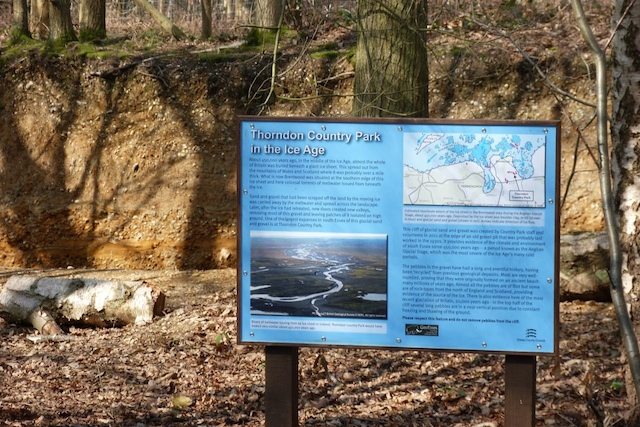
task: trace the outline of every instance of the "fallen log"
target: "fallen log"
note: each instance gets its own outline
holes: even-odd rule
[[[103,327],[110,326],[121,326],[129,324],[141,325],[149,323],[164,310],[165,298],[164,294],[154,289],[145,281],[111,281],[92,279],[22,276],[11,276],[0,293],[0,317],[12,323],[33,325],[42,335],[56,335],[64,333],[58,324],[68,324]]]

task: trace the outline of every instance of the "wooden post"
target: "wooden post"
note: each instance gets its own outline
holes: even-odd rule
[[[505,360],[505,427],[533,427],[535,424],[535,405],[536,383],[536,356],[506,355]]]
[[[266,427],[298,427],[298,347],[276,346],[265,346],[266,363],[265,394],[265,415]]]

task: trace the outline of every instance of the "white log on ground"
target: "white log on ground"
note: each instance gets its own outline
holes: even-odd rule
[[[54,335],[63,333],[57,323],[91,326],[120,326],[128,324],[143,325],[151,322],[154,316],[161,315],[164,308],[165,298],[164,294],[156,290],[144,281],[110,281],[93,279],[23,276],[11,276],[0,293],[0,317],[11,322],[30,324],[44,335]]]

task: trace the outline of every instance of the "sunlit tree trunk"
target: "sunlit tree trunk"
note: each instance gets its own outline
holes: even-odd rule
[[[79,4],[79,15],[80,39],[90,41],[98,39],[102,39],[106,37],[106,10],[106,4],[105,0],[81,0]]]
[[[31,21],[32,36],[42,39],[46,39],[48,37],[49,29],[49,4],[48,0],[31,0],[31,11],[30,15]]]
[[[76,40],[76,37],[72,22],[70,10],[70,0],[49,0],[49,18],[50,22],[49,37],[54,40],[64,41],[64,42]]]
[[[168,0],[165,14],[168,18],[173,20],[174,18],[174,11],[175,9],[173,0]],[[194,1],[190,1],[192,2],[189,2],[191,7],[190,8],[191,12],[190,15],[193,15],[193,11],[196,9],[193,6]]]
[[[627,302],[637,335],[640,331],[640,241],[638,237],[640,230],[640,113],[640,63],[637,56],[640,51],[640,2],[636,1],[631,7],[624,19],[619,21],[632,0],[616,0],[613,21],[614,25],[620,24],[613,39],[612,90],[612,132],[614,181],[617,205],[619,214],[620,236],[622,248],[622,280]],[[628,425],[639,425],[640,418],[639,401],[627,372],[627,392],[630,399],[630,408],[635,408],[635,422]]]
[[[245,2],[242,0],[236,0],[234,4],[234,15],[236,22],[246,22],[250,19],[250,15],[251,11],[245,7]]]
[[[233,0],[223,0],[224,4],[223,4],[225,12],[226,20],[231,21],[235,20],[235,1]]]
[[[200,0],[201,10],[201,39],[209,39],[212,34],[212,0]]]
[[[13,30],[18,33],[26,36],[30,36],[28,21],[28,9],[26,0],[13,0]]]
[[[283,4],[282,0],[256,0],[254,5],[255,9],[254,13],[255,15],[255,25],[272,31],[276,29],[280,20],[280,16],[283,11]]]
[[[423,117],[428,116],[428,73],[426,44],[427,8],[427,0],[358,0],[357,26],[358,36],[355,71],[353,115],[365,117],[400,116]]]

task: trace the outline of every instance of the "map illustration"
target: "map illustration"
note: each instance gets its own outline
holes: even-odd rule
[[[404,191],[403,204],[408,205],[446,205],[509,207],[545,207],[545,135],[540,135],[437,133],[406,133],[404,137],[404,177],[403,181]]]

